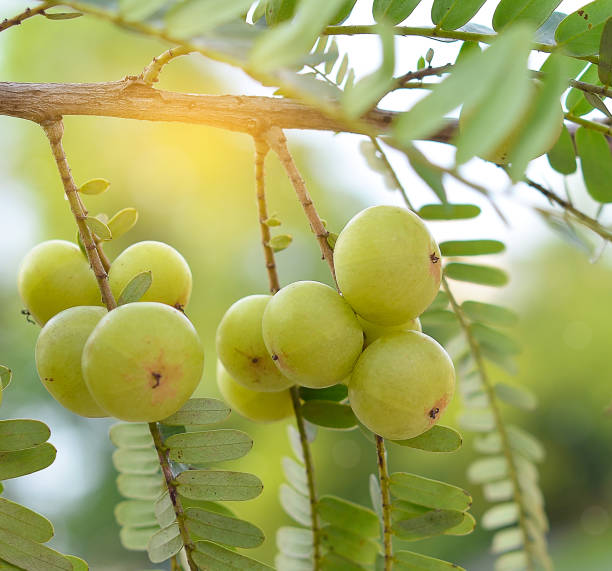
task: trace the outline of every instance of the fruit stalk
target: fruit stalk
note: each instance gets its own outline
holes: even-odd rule
[[[306,188],[305,182],[298,169],[288,148],[286,138],[282,130],[275,126],[266,131],[264,137],[269,146],[275,151],[287,173],[310,224],[312,230],[316,237],[320,247],[323,259],[325,259],[329,266],[335,283],[336,278],[333,257],[333,251],[328,242],[328,238],[329,234],[317,212],[312,200]]]
[[[392,538],[391,523],[391,510],[390,485],[387,462],[387,457],[384,440],[381,436],[375,435],[377,454],[377,461],[382,500],[384,563],[384,571],[391,571],[393,562]]]
[[[109,311],[117,307],[116,302],[109,286],[108,275],[99,256],[93,234],[86,223],[87,213],[81,200],[63,149],[62,140],[64,128],[62,120],[51,120],[40,124],[49,140],[69,204],[76,221],[90,264],[99,286],[103,301]]]
[[[274,252],[269,245],[270,235],[269,226],[264,222],[268,219],[265,191],[265,182],[264,161],[270,146],[261,138],[255,138],[255,171],[257,195],[257,202],[262,242],[268,275],[270,292],[274,295],[280,288],[278,274],[275,261]],[[298,387],[292,386],[290,391],[295,417],[302,448],[307,479],[311,512],[311,528],[313,536],[313,571],[319,571],[320,563],[322,557],[320,543],[320,525],[317,508],[317,496],[313,461],[303,419]]]

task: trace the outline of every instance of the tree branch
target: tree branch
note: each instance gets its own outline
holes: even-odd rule
[[[25,20],[34,16],[39,15],[44,15],[44,11],[50,7],[47,3],[43,3],[43,4],[33,9],[28,7],[21,13],[11,18],[6,18],[0,22],[0,32],[1,32],[13,26],[19,25]]]

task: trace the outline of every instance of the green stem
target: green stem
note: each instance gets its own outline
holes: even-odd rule
[[[393,567],[393,554],[392,537],[391,514],[390,482],[387,463],[387,455],[385,447],[384,438],[375,434],[377,453],[377,461],[382,500],[383,532],[384,564],[384,571],[391,571]]]
[[[141,75],[141,80],[150,85],[151,85],[159,80],[159,76],[164,66],[174,59],[181,56],[190,54],[193,50],[184,46],[179,46],[177,47],[171,48],[153,59],[151,63],[144,69]]]
[[[383,162],[389,173],[392,177],[403,198],[409,209],[415,211],[410,201],[405,188],[399,179],[387,156],[382,147],[378,141],[377,137],[369,136],[370,140],[380,155],[380,157]]]
[[[475,362],[484,388],[488,398],[490,408],[493,414],[495,426],[500,438],[503,452],[508,468],[508,475],[513,487],[513,498],[518,508],[519,516],[519,526],[523,539],[523,543],[527,559],[527,571],[534,571],[536,566],[532,542],[529,535],[527,520],[527,511],[521,489],[513,453],[508,434],[502,416],[493,384],[488,375],[483,357],[478,342],[472,334],[468,320],[453,294],[444,275],[442,281],[442,287],[448,295],[451,307],[457,318],[467,340],[473,358]]]
[[[181,501],[176,488],[174,476],[168,460],[168,452],[164,444],[162,435],[158,423],[153,422],[148,424],[158,456],[160,465],[165,481],[169,496],[173,506],[177,522],[185,550],[185,554],[191,571],[198,571],[198,567],[193,560],[192,553],[195,548],[185,524],[185,516]]]
[[[612,136],[612,127],[607,126],[604,124],[592,121],[587,120],[581,117],[576,116],[570,113],[565,113],[565,117],[567,120],[580,125],[586,128],[596,131],[608,136]]]

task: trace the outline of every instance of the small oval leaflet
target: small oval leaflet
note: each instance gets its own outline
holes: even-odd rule
[[[478,216],[481,211],[480,207],[470,204],[448,204],[430,204],[422,206],[418,211],[418,215],[422,218],[428,220],[442,220],[465,219],[470,219]]]
[[[593,199],[602,203],[612,202],[612,186],[610,182],[612,178],[612,155],[605,136],[601,133],[580,126],[575,133],[575,140],[578,153],[581,159],[582,173],[587,190]]]
[[[504,354],[516,355],[520,353],[521,347],[516,341],[502,332],[480,323],[471,323],[470,330],[474,338],[483,346],[487,346],[492,350]]]
[[[54,536],[54,531],[51,522],[41,515],[17,503],[11,501],[5,498],[0,498],[0,521],[10,522],[10,532],[26,539],[39,543],[44,543],[50,540]]]
[[[511,446],[515,451],[520,453],[528,459],[537,462],[541,462],[545,456],[545,449],[541,442],[528,432],[520,427],[513,425],[508,425],[507,430]]]
[[[374,0],[372,10],[372,14],[376,22],[384,22],[393,25],[397,25],[409,16],[420,2],[420,0]]]
[[[89,567],[87,563],[82,559],[78,557],[71,555],[65,555],[65,558],[72,563],[72,571],[88,571]]]
[[[120,526],[135,527],[151,527],[156,526],[157,522],[153,504],[149,501],[143,500],[126,500],[117,504],[114,509],[114,516]]]
[[[494,13],[492,22],[494,30],[499,31],[505,27],[514,23],[522,21],[527,22],[537,27],[543,24],[561,2],[561,0],[538,0],[534,2],[533,0],[501,0],[498,5]]]
[[[518,316],[511,310],[502,306],[487,303],[472,301],[465,301],[460,305],[463,311],[472,321],[479,321],[494,325],[503,326],[514,326],[518,321]]]
[[[193,398],[188,400],[181,409],[169,417],[161,421],[164,424],[172,426],[195,426],[212,424],[220,422],[226,418],[230,413],[230,408],[221,401],[217,399],[207,398]]]
[[[108,222],[108,227],[110,228],[112,235],[116,238],[125,234],[138,222],[138,212],[135,208],[129,207],[130,208],[125,208],[117,212]]]
[[[454,30],[464,25],[472,19],[484,3],[485,0],[464,0],[460,2],[453,0],[434,0],[431,12],[431,17],[434,24],[439,27],[445,30]]]
[[[0,391],[6,389],[10,383],[12,379],[12,370],[4,365],[0,365]]]
[[[459,417],[459,425],[466,430],[476,432],[491,432],[495,427],[495,419],[491,410],[487,408],[487,409],[469,411],[469,413],[464,412]]]
[[[333,496],[322,496],[317,505],[317,510],[321,518],[328,523],[347,530],[364,537],[378,538],[380,534],[380,523],[378,517],[374,511],[358,504]]]
[[[440,249],[443,256],[469,256],[502,253],[505,249],[504,243],[497,240],[485,239],[480,240],[464,240],[448,241],[440,243]]]
[[[133,449],[144,448],[149,448],[153,446],[153,440],[148,425],[144,423],[117,423],[110,428],[109,435],[111,442],[116,446],[122,448],[129,448]]]
[[[96,195],[101,194],[106,191],[110,187],[110,183],[108,180],[101,178],[96,178],[88,181],[83,184],[78,190],[80,193],[88,195]]]
[[[198,464],[236,459],[242,457],[252,449],[253,442],[249,435],[241,431],[232,429],[222,429],[198,432],[187,432],[170,436],[166,441],[166,445],[169,449],[169,456],[170,460],[187,464]]]
[[[534,394],[526,389],[499,382],[495,386],[495,391],[499,399],[512,406],[526,410],[534,410],[537,405],[537,399]]]
[[[153,563],[160,563],[168,559],[180,551],[183,546],[183,543],[178,524],[174,523],[162,529],[152,535],[147,545],[147,550],[149,558]]]
[[[279,488],[279,498],[281,505],[287,514],[298,523],[305,526],[311,526],[311,510],[309,500],[306,496],[301,494],[283,482]]]
[[[0,421],[0,452],[15,451],[35,447],[47,441],[50,436],[50,430],[47,425],[40,421],[28,419],[16,419],[12,420],[4,420]]]
[[[467,473],[468,479],[475,484],[481,484],[504,479],[508,474],[508,465],[505,456],[494,456],[475,460],[469,467]]]
[[[156,500],[153,507],[155,519],[160,527],[166,527],[176,520],[176,515],[174,511],[174,507],[170,498],[169,493],[166,489]]]
[[[213,569],[216,568],[239,569],[247,571],[272,571],[272,568],[256,560],[247,557],[236,552],[207,541],[197,541],[195,544],[195,550],[192,555],[194,562],[199,566],[206,569],[209,568]]]
[[[112,457],[113,464],[118,472],[141,475],[154,474],[159,471],[159,460],[157,452],[154,448],[133,449],[123,448],[119,448],[113,452]]]
[[[394,497],[419,505],[435,509],[444,509],[457,510],[462,512],[470,508],[473,499],[465,490],[447,483],[426,478],[413,474],[397,472],[391,475],[391,493]]]
[[[350,406],[345,404],[322,400],[311,400],[305,402],[302,407],[302,414],[311,423],[327,428],[343,430],[355,428],[357,425],[357,420]]]
[[[454,510],[444,509],[436,509],[427,512],[423,515],[404,520],[397,522],[393,525],[393,530],[394,534],[403,539],[410,541],[414,541],[444,533],[445,531],[455,527],[463,522],[464,516],[463,512]]]
[[[556,42],[563,51],[575,56],[584,56],[597,54],[599,50],[601,37],[606,21],[612,13],[612,0],[597,0],[585,5],[565,18],[556,29],[555,36]]]
[[[109,227],[103,222],[97,218],[88,216],[85,220],[86,225],[88,226],[92,233],[94,233],[100,240],[105,241],[111,240],[113,236],[111,231]]]
[[[281,551],[276,556],[274,561],[276,569],[279,571],[285,570],[286,571],[312,571],[313,565],[311,560],[293,557]],[[279,550],[281,549],[279,545]]]
[[[311,530],[307,529],[288,526],[278,528],[276,535],[276,543],[279,550],[284,554],[288,556],[303,559],[310,558],[313,553],[313,535]],[[310,571],[312,567],[312,562],[308,570]]]
[[[365,567],[331,551],[327,552],[321,560],[321,569],[324,571],[364,571]]]
[[[50,443],[46,442],[37,446],[30,448],[4,452],[0,452],[0,480],[5,480],[29,474],[43,469],[52,464],[55,459],[57,451]]]
[[[417,553],[406,551],[396,551],[394,555],[394,568],[398,571],[413,571],[417,569],[425,571],[465,571],[465,569],[449,562],[427,556]]]
[[[120,540],[123,547],[129,550],[142,551],[146,551],[148,543],[151,537],[159,530],[159,526],[143,528],[122,527],[119,534]]]
[[[72,563],[61,554],[54,550],[46,546],[14,534],[0,527],[0,560],[3,560],[22,569],[43,569],[46,571],[73,571]]]
[[[287,248],[291,244],[293,240],[292,236],[287,234],[282,234],[284,235],[279,235],[271,237],[267,245],[275,252],[279,252]]]
[[[125,497],[131,499],[155,501],[154,500],[160,495],[164,488],[164,483],[161,475],[145,475],[125,474],[121,473],[116,479],[118,491]]]
[[[321,400],[339,402],[348,397],[348,389],[347,385],[341,383],[333,386],[320,389],[317,389],[305,387],[299,387],[300,398],[305,401],[314,400]]]
[[[326,526],[321,529],[321,544],[337,554],[354,562],[367,565],[374,562],[379,549],[377,542],[333,525]]]
[[[485,512],[480,520],[483,527],[490,530],[499,528],[518,522],[519,512],[517,504],[513,502],[508,502],[494,506]]]
[[[465,281],[482,285],[497,286],[503,286],[507,284],[509,280],[508,275],[502,270],[498,268],[489,266],[461,263],[459,262],[452,262],[445,265],[444,272],[446,277],[460,281]]]
[[[550,165],[553,169],[562,174],[568,175],[574,173],[577,165],[574,145],[570,134],[565,124],[562,129],[561,134],[553,147],[547,152],[547,158]]]
[[[185,520],[188,530],[195,535],[215,542],[234,547],[249,548],[253,548],[262,544],[265,538],[264,533],[256,526],[246,521],[201,509],[197,508],[188,508],[185,513],[186,518]]]
[[[129,303],[138,302],[150,287],[152,283],[152,271],[146,271],[136,275],[136,276],[129,281],[122,291],[117,301],[117,305],[123,305]]]
[[[472,533],[476,525],[476,521],[474,517],[468,512],[463,513],[464,516],[463,521],[456,526],[446,530],[443,534],[448,535],[462,536]]]
[[[188,498],[215,501],[239,501],[251,499],[256,497],[263,491],[263,484],[255,475],[240,472],[205,470],[187,470],[178,475],[177,480],[178,493]]]
[[[283,457],[281,461],[284,475],[288,482],[300,493],[304,495],[308,495],[308,485],[306,472],[304,466],[289,457]]]
[[[399,445],[431,452],[453,452],[459,449],[462,444],[462,436],[455,430],[445,426],[435,425],[419,436],[405,440],[391,441]]]

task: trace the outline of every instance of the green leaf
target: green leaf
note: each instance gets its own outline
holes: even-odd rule
[[[86,561],[82,559],[72,555],[67,555],[63,556],[72,564],[72,571],[89,571],[89,567]]]
[[[251,52],[251,64],[261,72],[270,72],[284,66],[289,66],[302,59],[308,54],[320,33],[335,16],[346,0],[310,0],[306,2],[300,2],[294,17],[291,21],[283,22],[274,29],[269,31],[258,40]]]
[[[186,402],[184,406],[178,411],[169,417],[160,422],[164,424],[172,426],[194,426],[212,424],[220,422],[226,418],[230,413],[231,409],[221,401],[217,399],[207,398],[192,398]]]
[[[197,536],[212,541],[235,547],[248,548],[253,548],[262,544],[265,538],[263,532],[254,525],[246,521],[197,508],[188,508],[185,513],[186,518],[185,522],[189,531]]]
[[[352,85],[345,88],[342,98],[342,106],[345,113],[349,118],[359,117],[373,106],[384,96],[394,83],[393,75],[395,64],[395,55],[394,32],[389,26],[379,25],[377,31],[381,40],[383,59],[379,68],[371,74],[364,77]]]
[[[532,435],[519,427],[510,424],[507,428],[508,436],[511,446],[514,450],[527,458],[536,462],[542,462],[545,456],[545,450],[542,444]]]
[[[183,0],[171,8],[165,15],[165,24],[167,32],[170,36],[185,39],[204,34],[219,26],[237,18],[248,10],[253,0],[234,0],[230,2],[223,0]]]
[[[576,56],[584,56],[598,54],[602,33],[607,20],[612,12],[612,0],[597,0],[588,4],[566,17],[559,25],[556,31],[555,36],[557,43],[566,53]]]
[[[465,571],[465,569],[454,564],[438,559],[412,552],[406,551],[396,551],[394,554],[394,570],[399,571]]]
[[[286,479],[298,492],[304,495],[308,495],[308,485],[306,472],[303,466],[291,458],[287,457],[283,457],[281,462],[282,462],[283,471]]]
[[[338,429],[342,430],[355,428],[357,425],[357,420],[350,406],[330,401],[320,400],[311,400],[305,402],[301,408],[303,416],[310,422],[316,425],[334,429]]]
[[[393,531],[396,536],[400,538],[409,541],[414,541],[441,534],[448,530],[457,526],[464,520],[464,512],[445,509],[436,509],[427,512],[423,515],[399,521],[393,525]]]
[[[339,402],[347,398],[348,394],[348,386],[343,383],[320,389],[316,389],[304,387],[299,387],[300,398],[305,401],[315,400],[319,400]]]
[[[67,20],[77,18],[83,15],[82,13],[78,12],[59,12],[51,13],[46,11],[41,13],[45,17],[50,20]]]
[[[27,419],[17,419],[13,420],[4,420],[0,421],[0,452],[21,450],[34,447],[47,441],[50,436],[50,431],[47,425],[40,421]]]
[[[119,536],[122,546],[126,549],[134,551],[146,551],[149,540],[159,529],[159,526],[147,528],[140,528],[122,527]]]
[[[298,0],[268,0],[265,2],[260,2],[260,6],[262,3],[265,7],[266,21],[268,25],[273,26],[279,23],[290,19],[293,17]]]
[[[299,433],[296,428],[291,425],[288,425],[287,430],[290,444],[293,452],[296,457],[303,465],[304,461],[304,458],[302,446]]]
[[[120,448],[138,449],[141,448],[149,448],[153,446],[153,440],[148,425],[144,423],[117,423],[110,428],[109,435],[111,442],[116,446]]]
[[[494,571],[522,571],[527,568],[528,562],[527,554],[523,551],[518,551],[501,555],[495,562]]]
[[[90,195],[96,195],[101,194],[108,190],[110,186],[110,182],[108,180],[101,178],[96,178],[90,180],[86,182],[78,188],[78,191],[83,194]]]
[[[476,520],[470,513],[464,512],[464,517],[461,523],[456,526],[446,530],[443,534],[447,535],[461,536],[471,534],[475,528],[476,524]]]
[[[239,554],[233,551],[207,541],[197,541],[195,544],[195,549],[192,555],[194,562],[200,567],[207,569],[238,569],[248,571],[271,571],[272,568],[257,561]]]
[[[128,232],[138,222],[138,211],[134,208],[125,208],[119,211],[109,220],[107,225],[111,231],[113,237],[117,238]]]
[[[165,486],[163,479],[160,474],[151,475],[119,474],[116,481],[119,492],[126,498],[140,500],[149,500],[154,501],[162,492]]]
[[[382,522],[383,518],[382,500],[380,484],[378,478],[374,474],[370,474],[369,481],[369,493],[374,512],[378,515],[380,521]]]
[[[29,539],[14,534],[0,527],[0,559],[1,559],[22,569],[33,571],[35,570],[54,571],[72,571],[72,564],[61,554],[56,551]]]
[[[156,525],[157,521],[153,504],[147,500],[126,500],[117,504],[114,509],[114,515],[117,522],[120,526],[135,527],[152,527]]]
[[[0,528],[4,528],[9,532],[38,543],[44,543],[50,540],[54,536],[54,531],[51,522],[41,515],[21,505],[4,498],[0,498]]]
[[[290,556],[283,553],[278,553],[275,558],[275,563],[277,571],[312,571],[313,567],[313,563],[311,560],[296,558]]]
[[[462,444],[462,439],[460,434],[455,430],[445,426],[435,425],[422,434],[416,437],[404,440],[397,440],[393,442],[402,446],[424,450],[431,452],[453,452],[459,449]]]
[[[479,452],[485,454],[497,454],[502,452],[502,447],[500,434],[498,432],[494,432],[488,434],[476,437],[473,442],[474,448]]]
[[[130,21],[138,21],[146,19],[151,16],[166,4],[167,4],[167,0],[119,0],[119,12],[123,19]]]
[[[374,0],[372,8],[372,14],[375,21],[380,23],[383,22],[393,25],[397,25],[407,18],[414,10],[421,0]]]
[[[330,495],[320,497],[317,508],[320,518],[330,524],[364,537],[370,537],[377,538],[380,534],[380,523],[378,517],[374,511],[355,503]]]
[[[501,0],[494,13],[492,23],[494,30],[498,31],[509,25],[523,21],[527,22],[537,27],[544,23],[561,2],[561,0]]]
[[[534,42],[543,43],[551,46],[555,46],[555,41],[554,36],[559,23],[565,18],[566,14],[562,12],[555,11],[546,19],[536,31],[534,38]]]
[[[495,419],[492,413],[489,409],[484,409],[482,410],[472,410],[462,413],[459,417],[459,424],[466,430],[474,432],[489,432],[495,428]]]
[[[475,460],[469,467],[467,473],[468,478],[472,483],[481,484],[502,479],[508,476],[508,464],[505,456],[493,456]]]
[[[177,554],[183,546],[183,543],[178,524],[174,523],[169,526],[159,530],[151,537],[147,545],[147,550],[150,561],[154,563],[159,563],[164,561]]]
[[[276,543],[279,550],[284,554],[290,557],[301,559],[306,559],[311,557],[313,553],[313,535],[310,529],[285,526],[278,529],[276,535]],[[312,570],[312,562],[310,568]]]
[[[97,218],[89,216],[85,218],[85,222],[88,227],[99,239],[103,241],[107,241],[112,239],[112,233],[107,225],[103,222]]]
[[[500,287],[506,285],[509,280],[508,275],[502,270],[498,268],[489,266],[453,262],[447,264],[444,269],[446,277],[456,280],[469,282],[484,285]]]
[[[495,329],[480,323],[471,323],[470,330],[474,338],[478,341],[481,346],[489,348],[500,353],[508,354],[512,355],[520,353],[521,347],[516,341],[505,334]]]
[[[7,367],[3,365],[0,365],[0,391],[6,389],[10,383],[12,379],[12,370]]]
[[[491,552],[497,554],[513,550],[523,546],[523,533],[521,529],[517,527],[511,528],[496,532],[493,537],[492,541]]]
[[[173,461],[188,464],[199,464],[231,460],[242,457],[252,449],[253,442],[249,435],[241,431],[232,429],[223,429],[198,432],[187,432],[170,436],[165,443],[169,450],[169,458]]]
[[[152,282],[152,271],[145,271],[134,276],[123,289],[117,301],[117,305],[123,305],[129,303],[138,302],[150,287]]]
[[[176,520],[176,516],[172,502],[170,498],[168,490],[165,490],[156,500],[153,507],[155,515],[155,519],[160,527],[166,527]]]
[[[298,523],[305,526],[310,527],[311,523],[311,509],[308,497],[301,494],[286,484],[284,483],[279,486],[279,497],[281,505],[287,514]]]
[[[277,235],[269,239],[268,246],[275,252],[279,252],[289,247],[293,240],[292,236],[287,234]]]
[[[512,406],[526,410],[534,410],[537,405],[537,400],[534,394],[524,388],[510,385],[500,382],[495,385],[495,391],[499,399]]]
[[[19,450],[0,452],[0,480],[5,480],[29,474],[43,469],[52,464],[56,456],[56,449],[49,443],[46,442],[35,447]]]
[[[448,241],[440,243],[440,249],[443,256],[465,256],[493,254],[505,251],[505,246],[503,242],[496,240],[480,239],[482,240],[464,240]]]
[[[514,326],[518,321],[518,316],[512,310],[498,305],[473,301],[466,301],[461,304],[462,311],[472,320],[483,322],[499,326]]]
[[[372,540],[333,525],[325,526],[321,529],[321,545],[339,555],[357,563],[370,564],[374,562],[378,549],[378,544]]]
[[[509,501],[514,497],[514,487],[512,481],[508,480],[503,480],[501,481],[488,483],[482,486],[483,494],[486,500],[493,503]]]
[[[428,220],[445,220],[468,219],[477,217],[481,211],[480,207],[470,204],[428,204],[423,206],[419,209],[418,214],[421,218]]]
[[[612,186],[610,182],[612,178],[612,154],[606,138],[603,134],[584,127],[579,127],[575,134],[576,147],[581,160],[583,178],[588,192],[592,198],[599,202],[604,203],[612,202]]]
[[[447,293],[441,290],[440,290],[427,310],[434,310],[447,309],[449,302],[449,297]]]
[[[572,88],[569,91],[565,101],[565,106],[569,113],[578,116],[584,115],[592,111],[593,106],[585,97],[585,92],[577,88]],[[591,63],[582,74],[579,79],[583,82],[592,84],[599,85],[597,65]]]
[[[205,470],[187,470],[177,476],[177,488],[179,493],[187,498],[216,501],[221,500],[239,501],[251,499],[256,497],[263,491],[263,485],[257,477],[251,474],[238,472]]]
[[[112,457],[113,464],[118,472],[140,475],[156,474],[160,468],[158,454],[154,448],[133,449],[121,448],[114,451]]]
[[[434,0],[431,12],[431,17],[433,22],[436,26],[445,30],[454,30],[461,27],[471,20],[484,4],[485,0]]]
[[[471,506],[472,498],[466,491],[458,487],[439,481],[429,479],[413,474],[398,472],[391,474],[391,494],[396,498],[427,507],[464,511]]]
[[[517,504],[513,502],[506,502],[508,503],[499,504],[491,508],[484,513],[481,519],[481,524],[484,528],[489,530],[504,527],[516,523],[519,517],[519,510]]]
[[[598,72],[601,83],[608,86],[612,84],[612,17],[609,17],[605,22],[600,41],[599,56]]]
[[[415,147],[411,145],[407,145],[404,150],[412,168],[415,172],[433,191],[442,203],[447,203],[447,197],[443,182],[443,173],[439,170],[435,169],[427,158]]]
[[[320,567],[321,571],[366,571],[366,568],[354,562],[347,558],[332,552],[328,552],[321,560]]]

